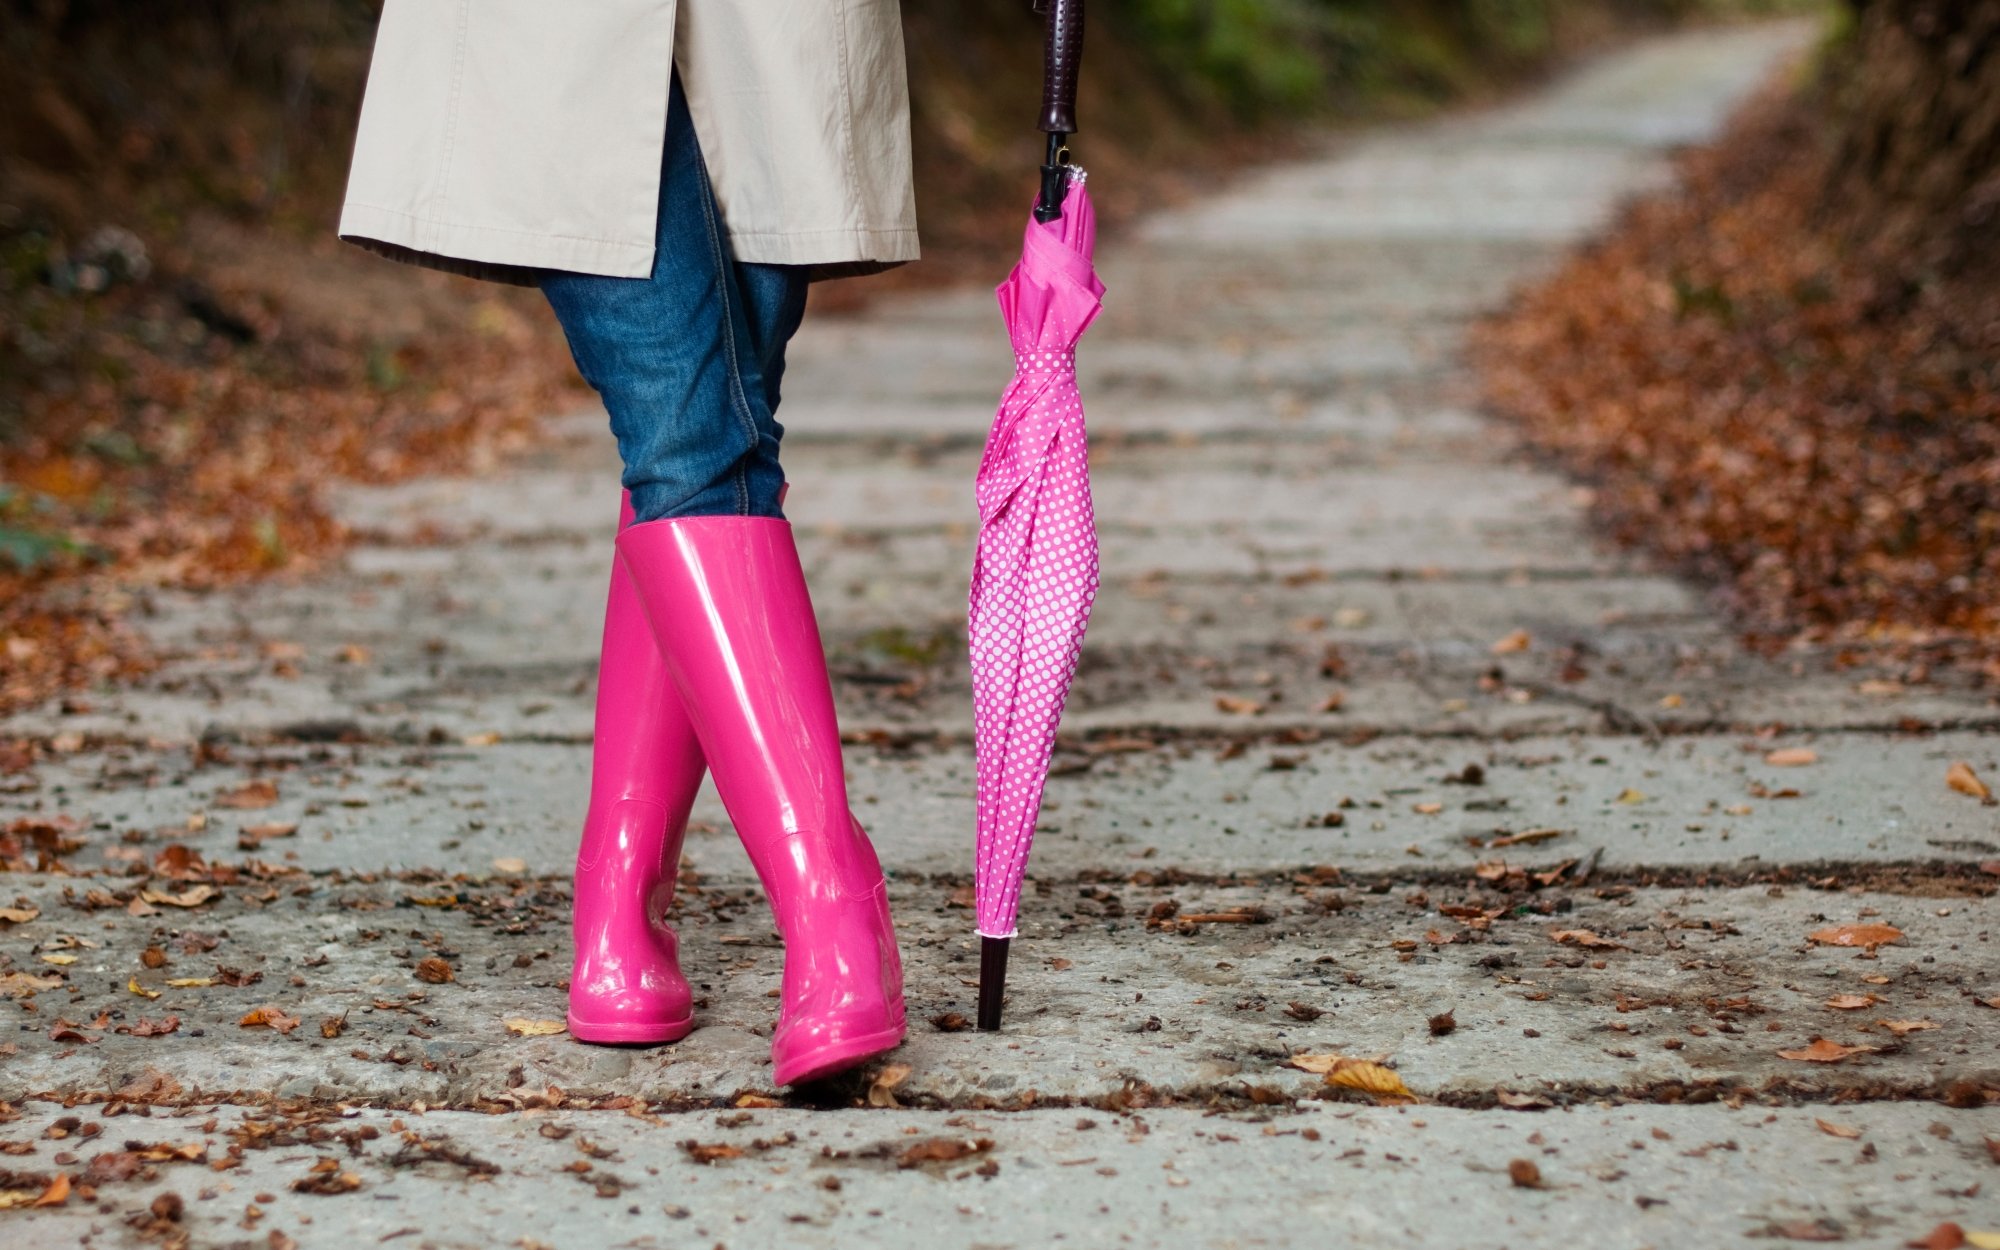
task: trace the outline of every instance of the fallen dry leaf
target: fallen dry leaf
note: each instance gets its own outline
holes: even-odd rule
[[[681,1141],[680,1147],[694,1162],[705,1165],[711,1165],[717,1161],[742,1157],[744,1153],[742,1148],[725,1143],[704,1144],[692,1139]]]
[[[1778,1057],[1790,1060],[1830,1064],[1841,1062],[1857,1054],[1878,1052],[1879,1048],[1871,1045],[1844,1045],[1825,1038],[1815,1038],[1806,1048],[1776,1051]]]
[[[1871,994],[1858,994],[1848,993],[1835,996],[1825,1001],[1825,1007],[1838,1010],[1854,1010],[1867,1008],[1880,1001],[1879,997]]]
[[[1900,941],[1904,935],[1902,931],[1890,925],[1861,923],[1833,926],[1808,934],[1808,941],[1815,944],[1866,948],[1871,950],[1875,947]]]
[[[513,1035],[523,1037],[537,1037],[557,1035],[566,1032],[566,1022],[558,1020],[511,1017],[503,1021],[506,1030]]]
[[[918,1140],[898,1154],[898,1168],[911,1169],[930,1163],[950,1162],[990,1151],[995,1144],[991,1139],[972,1139],[935,1137]]]
[[[1967,761],[1952,761],[1948,767],[1946,775],[1946,783],[1951,790],[1979,799],[1984,802],[1993,800],[1990,790]]]
[[[894,1063],[885,1066],[877,1073],[867,1092],[867,1101],[870,1106],[882,1108],[893,1108],[899,1106],[893,1091],[914,1071],[909,1064]]]
[[[1644,792],[1628,787],[1622,790],[1616,797],[1615,801],[1621,804],[1632,805],[1645,802],[1647,797]]]
[[[1576,945],[1588,948],[1600,948],[1625,950],[1629,947],[1585,929],[1568,929],[1550,931],[1550,938],[1559,943]]]
[[[1761,1232],[1753,1235],[1791,1240],[1815,1242],[1834,1242],[1847,1240],[1846,1233],[1837,1225],[1821,1220],[1796,1220],[1767,1225]]]
[[[34,1207],[48,1207],[65,1205],[70,1195],[72,1183],[68,1174],[57,1173],[41,1194],[27,1205]]]
[[[296,823],[285,822],[283,823],[266,823],[246,827],[239,831],[238,840],[238,848],[242,850],[256,850],[263,842],[274,839],[295,836],[299,827]]]
[[[1815,1124],[1823,1132],[1831,1136],[1844,1139],[1857,1139],[1863,1134],[1860,1129],[1819,1118],[1815,1118]]]
[[[30,996],[39,991],[59,988],[64,982],[60,975],[37,976],[28,973],[14,972],[0,975],[0,996],[11,997]]]
[[[1895,1020],[1885,1019],[1877,1022],[1897,1036],[1902,1037],[1914,1032],[1937,1029],[1938,1025],[1928,1020]]]
[[[1262,714],[1266,706],[1262,701],[1238,696],[1226,695],[1217,695],[1214,702],[1217,709],[1225,714],[1251,716]]]
[[[1414,1102],[1417,1098],[1405,1085],[1399,1074],[1384,1065],[1368,1060],[1338,1058],[1324,1076],[1325,1084],[1352,1089],[1371,1095],[1379,1102]]]
[[[179,893],[170,893],[149,887],[142,891],[140,897],[144,902],[190,909],[199,906],[218,896],[219,892],[213,885],[199,884]]]
[[[1817,752],[1810,748],[1794,747],[1775,750],[1765,754],[1764,761],[1767,765],[1777,767],[1799,767],[1813,764],[1818,761]]]
[[[0,923],[11,924],[23,924],[34,920],[41,914],[38,908],[31,906],[22,907],[0,907]]]
[[[231,790],[220,793],[212,800],[216,806],[242,810],[254,810],[270,807],[278,801],[280,796],[277,784],[267,779],[254,779]]]
[[[265,1005],[253,1009],[239,1020],[239,1026],[244,1028],[267,1027],[282,1034],[288,1034],[300,1024],[300,1019],[286,1014],[279,1008],[273,1005]]]
[[[528,866],[525,860],[517,857],[503,857],[493,860],[492,865],[495,871],[508,875],[520,875],[527,872]]]
[[[184,1091],[184,1087],[178,1080],[160,1069],[149,1066],[117,1089],[117,1096],[123,1100],[135,1102],[157,1102],[177,1099]]]
[[[1495,837],[1486,843],[1487,849],[1502,848],[1516,845],[1537,843],[1562,836],[1567,830],[1548,828],[1540,828]]]
[[[1904,1243],[1911,1250],[1958,1250],[1966,1244],[1966,1237],[1963,1228],[1954,1222],[1941,1222],[1923,1237]]]
[[[290,1187],[295,1192],[316,1195],[337,1195],[352,1192],[362,1187],[362,1179],[357,1173],[340,1170],[336,1159],[322,1158],[309,1170],[308,1175],[293,1182]]]
[[[33,1187],[18,1187],[17,1182],[32,1179],[19,1174],[9,1173],[6,1179],[17,1184],[13,1187],[0,1189],[0,1211],[30,1207],[47,1188],[47,1182],[39,1182]]]
[[[127,988],[129,993],[149,999],[156,999],[162,995],[162,991],[154,990],[142,986],[136,976],[129,978]]]
[[[1517,629],[1492,643],[1489,651],[1493,654],[1506,654],[1524,652],[1531,648],[1531,635],[1524,629]]]

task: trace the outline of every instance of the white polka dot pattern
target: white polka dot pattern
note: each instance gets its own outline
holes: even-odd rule
[[[1062,709],[1078,664],[1085,628],[1098,585],[1098,558],[1082,405],[1076,382],[1074,345],[1098,311],[1103,289],[1090,268],[1095,219],[1080,179],[1071,184],[1060,219],[1028,225],[1023,258],[997,292],[1017,358],[1015,378],[1001,399],[978,472],[976,493],[981,525],[969,596],[969,649],[974,689],[977,766],[977,930],[986,936],[1013,936],[1022,883]]]

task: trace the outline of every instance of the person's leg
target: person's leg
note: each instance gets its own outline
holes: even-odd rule
[[[882,870],[870,842],[848,808],[841,749],[824,652],[788,521],[762,517],[692,517],[635,524],[618,537],[618,557],[631,574],[674,683],[689,711],[726,809],[766,889],[786,951],[779,1023],[772,1040],[775,1081],[790,1085],[850,1068],[899,1045],[906,1029],[900,966]]]
[[[805,285],[795,272],[759,267],[731,325],[729,284],[740,268],[717,261],[715,237],[702,220],[713,212],[683,98],[675,83],[663,156],[656,269],[646,281],[548,273],[541,284],[566,331],[580,368],[602,394],[628,462],[627,481],[644,481],[658,511],[775,511],[779,496],[773,386],[761,377],[765,360],[781,363],[784,342],[798,323],[790,296]],[[688,813],[706,768],[698,740],[667,674],[628,575],[614,560],[608,595],[597,692],[590,800],[576,858],[569,1028],[578,1040],[613,1043],[674,1041],[692,1029],[691,992],[678,966],[677,937],[664,919],[672,898]],[[620,530],[635,519],[629,491],[621,502]]]
[[[807,306],[808,282],[800,267],[738,262],[735,266],[737,284],[744,305],[769,411],[775,414],[780,402],[780,385],[784,371],[787,345],[801,324]],[[774,440],[782,437],[782,427],[773,422]]]
[[[584,375],[604,395],[639,522],[622,530],[618,545],[677,693],[740,837],[766,887],[787,951],[782,1011],[772,1048],[779,1082],[791,1084],[851,1066],[898,1044],[904,1032],[901,973],[880,865],[848,808],[825,661],[788,525],[781,518],[775,406],[784,344],[802,316],[804,292],[796,271],[733,264],[677,90],[663,182],[661,252],[650,280],[638,281],[553,275],[544,284]]]
[[[607,602],[596,700],[590,799],[575,864],[573,923],[574,951],[567,1027],[577,1040],[610,1043],[666,1042],[685,1036],[692,1029],[692,991],[678,966],[678,938],[664,919],[673,897],[689,812],[706,768],[693,728],[670,682],[628,573],[614,559]],[[633,522],[629,499],[621,502],[619,529]]]
[[[804,279],[791,267],[737,265],[732,258],[677,77],[671,91],[653,272],[643,280],[550,271],[539,283],[568,339],[577,367],[604,401],[624,466],[623,480],[639,522],[684,516],[729,515],[778,516],[783,475],[778,459],[779,430],[762,365],[769,359],[781,370],[782,350],[802,311]]]

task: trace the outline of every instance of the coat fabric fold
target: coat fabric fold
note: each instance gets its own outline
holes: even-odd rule
[[[678,69],[735,260],[811,267],[817,277],[883,268],[918,256],[904,50],[897,0],[641,0],[388,0],[379,26],[339,230],[341,237],[402,260],[486,278],[530,283],[537,269],[644,278],[652,268],[670,76]]]

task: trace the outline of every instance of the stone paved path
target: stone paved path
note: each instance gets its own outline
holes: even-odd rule
[[[1807,1232],[1893,1246],[1945,1219],[1999,1227],[2000,998],[1993,811],[1943,785],[1953,759],[2000,777],[1995,709],[1977,693],[1844,677],[1820,655],[1751,656],[1694,590],[1592,540],[1576,488],[1519,460],[1506,432],[1478,415],[1458,348],[1467,322],[1664,176],[1666,149],[1702,137],[1810,31],[1779,25],[1661,38],[1599,61],[1506,108],[1369,133],[1152,222],[1105,258],[1111,303],[1083,352],[1107,576],[1026,896],[1006,1033],[949,1031],[971,1009],[969,700],[961,628],[977,448],[1010,362],[986,291],[924,295],[807,328],[787,382],[792,502],[835,660],[856,796],[892,871],[916,1025],[894,1090],[866,1078],[785,1100],[769,1088],[765,1047],[781,955],[743,857],[711,797],[700,806],[680,918],[704,1027],[674,1048],[613,1051],[509,1033],[504,1021],[562,1016],[568,860],[584,793],[596,632],[616,501],[598,417],[578,416],[543,460],[499,477],[348,492],[342,506],[367,537],[342,572],[307,584],[155,602],[147,627],[174,658],[149,684],[12,720],[50,748],[34,770],[0,779],[0,818],[41,837],[83,876],[16,872],[0,892],[25,922],[0,924],[0,1097],[15,1102],[0,1194],[67,1172],[96,1188],[58,1208],[0,1213],[7,1244],[289,1246],[1278,1245],[1710,1246]],[[1424,1104],[1383,1108],[1340,1100],[1285,1059],[1302,1051],[1388,1059]],[[1808,933],[1859,922],[1903,931],[1879,950],[1815,946]],[[1782,1058],[1818,1039],[1868,1048],[1835,1065]],[[297,1028],[239,1025],[268,1004]],[[148,1212],[162,1193],[185,1200],[178,1222]],[[1539,1189],[1510,1180],[1511,1160],[1539,1167]],[[1251,923],[1185,921],[1238,909]]]

